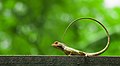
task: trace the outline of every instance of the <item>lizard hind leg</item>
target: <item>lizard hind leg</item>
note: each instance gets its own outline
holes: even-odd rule
[[[83,52],[79,52],[79,55],[82,56],[89,56],[87,54]]]

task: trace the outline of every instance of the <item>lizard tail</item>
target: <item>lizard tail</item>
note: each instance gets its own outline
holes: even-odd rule
[[[97,52],[93,53],[86,53],[88,57],[89,56],[96,56],[101,54],[106,51],[109,46],[110,42],[110,36],[108,31],[104,25],[95,19],[91,18],[79,18],[75,20],[70,23],[65,30],[62,38],[63,38],[69,27],[75,22],[79,20],[86,19],[92,20],[96,22],[102,26],[106,33],[108,38],[107,44],[106,44],[105,48],[104,48],[101,50]]]
[[[95,56],[99,55],[103,53],[108,49],[110,42],[110,36],[108,31],[103,24],[96,20],[92,18],[90,18],[90,19],[95,21],[101,25],[105,31],[107,35],[108,39],[107,37],[107,43],[105,47],[101,50],[97,52],[93,53],[87,53],[87,56]]]

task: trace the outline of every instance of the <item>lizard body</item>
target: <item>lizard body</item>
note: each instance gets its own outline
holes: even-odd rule
[[[101,25],[106,32],[106,33],[108,37],[108,41],[106,46],[101,50],[97,52],[93,53],[89,53],[77,50],[67,46],[63,43],[56,41],[52,44],[52,46],[57,48],[61,50],[67,55],[74,55],[87,56],[96,56],[101,54],[106,51],[109,46],[110,42],[110,37],[108,32],[104,25],[98,21],[92,18],[80,18],[78,19],[77,19],[69,24],[64,33],[65,35],[65,33],[72,23],[73,23],[79,20],[85,19],[89,19],[94,21]]]
[[[79,55],[84,56],[85,54],[85,52],[80,51],[69,47],[62,43],[57,41],[55,41],[52,45],[52,46],[61,50],[67,55]]]

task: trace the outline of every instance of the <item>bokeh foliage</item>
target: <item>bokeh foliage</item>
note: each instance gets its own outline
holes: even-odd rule
[[[91,17],[96,19],[105,25],[109,32],[111,37],[111,44],[107,51],[103,54],[101,55],[108,55],[106,56],[112,55],[112,56],[116,55],[116,56],[120,55],[119,50],[120,52],[120,45],[119,47],[120,41],[120,22],[119,24],[120,18],[120,7],[109,8],[105,6],[105,1],[103,0],[68,0],[70,1],[64,0],[28,0],[0,0],[0,55],[63,55],[64,53],[56,49],[51,46],[52,43],[57,40],[65,43],[70,46],[79,50],[82,50],[88,52],[95,52],[100,50],[105,46],[107,41],[107,37],[103,29],[99,25],[94,22],[90,20],[84,20],[74,23],[69,29],[65,35],[64,40],[61,40],[61,38],[65,29],[70,22],[77,18],[84,17]]]

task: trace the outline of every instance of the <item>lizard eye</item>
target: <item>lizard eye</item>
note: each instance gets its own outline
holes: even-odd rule
[[[57,41],[53,44],[58,44],[58,41]]]

